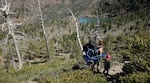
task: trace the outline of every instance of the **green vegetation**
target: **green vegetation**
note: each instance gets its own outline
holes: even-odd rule
[[[0,56],[2,53],[2,49],[0,47]]]
[[[80,24],[79,28],[81,41],[83,45],[87,43],[89,39],[94,39],[94,31],[98,31],[98,35],[103,37],[104,45],[104,52],[108,52],[112,55],[112,66],[117,64],[124,63],[122,70],[123,72],[114,74],[116,75],[110,75],[110,79],[102,74],[101,73],[95,74],[87,68],[88,69],[74,70],[73,71],[72,66],[77,63],[84,61],[82,57],[82,53],[77,40],[74,22],[68,13],[65,12],[65,14],[61,16],[56,14],[56,9],[64,9],[62,4],[57,7],[53,10],[55,15],[50,14],[49,8],[44,8],[47,7],[52,7],[48,5],[42,7],[46,13],[44,13],[45,18],[48,18],[43,22],[45,22],[46,32],[48,33],[51,58],[50,63],[46,61],[48,56],[47,56],[44,38],[43,37],[42,29],[40,27],[40,23],[36,21],[37,22],[30,23],[26,25],[21,28],[17,28],[16,30],[24,32],[27,36],[24,40],[18,40],[18,44],[20,52],[23,58],[24,66],[20,71],[15,71],[12,66],[12,55],[16,56],[13,44],[11,49],[5,51],[11,51],[10,55],[9,52],[2,52],[2,45],[0,48],[0,83],[18,83],[22,82],[24,83],[30,81],[34,81],[40,83],[105,83],[109,82],[126,83],[149,83],[150,81],[150,35],[150,23],[149,19],[150,15],[150,1],[148,0],[103,0],[96,2],[91,3],[95,6],[90,5],[89,9],[90,8],[94,8],[89,10],[83,6],[87,7],[93,0],[89,0],[85,2],[79,3],[83,0],[73,1],[70,2],[77,3],[72,5],[68,4],[68,7],[70,7],[74,13],[76,17],[80,17],[86,11],[86,15],[97,17],[95,11],[98,11],[99,17],[102,16],[112,19],[111,22],[100,22],[98,27],[98,23]],[[7,32],[0,31],[0,43],[6,36]],[[61,14],[63,12],[58,10],[57,12]],[[54,19],[48,19],[52,17]],[[11,46],[12,42],[9,42]],[[43,0],[43,5],[45,1]],[[115,61],[118,63],[113,63]],[[78,7],[75,6],[78,4]],[[61,31],[61,33],[58,32]]]
[[[68,60],[67,64],[63,59],[55,57],[51,57],[51,61],[52,59],[51,63],[35,64],[30,64],[32,65],[25,64],[23,68],[19,71],[16,72],[10,65],[9,68],[9,72],[7,73],[4,68],[0,69],[0,82],[13,83],[17,83],[29,81],[40,81],[37,79],[41,79],[43,78],[44,80],[43,76],[51,76],[51,77],[55,75],[54,71],[55,72],[57,73],[55,74],[58,74],[62,72],[61,70],[64,70],[62,69],[67,70],[72,68],[70,67],[74,64],[75,60],[73,59]],[[49,79],[53,79],[54,77],[53,78],[49,78]]]
[[[104,77],[104,76],[101,75],[101,76],[97,74],[93,74],[91,71],[87,70],[78,70],[74,71],[68,71],[68,72],[57,75],[57,77],[53,78],[55,77],[49,77],[51,76],[47,77],[48,76],[43,77],[46,79],[40,79],[40,82],[43,83],[47,82],[58,83],[56,82],[65,83],[94,83],[92,82],[96,83],[99,82],[106,83],[106,81]]]
[[[67,53],[68,51],[68,53],[72,53],[72,57],[71,55],[72,59],[73,57],[77,59],[80,58],[81,58],[82,54],[81,56],[81,51],[77,40],[76,33],[74,33],[70,35],[64,35],[59,41],[58,39],[59,44],[63,47],[62,50]]]
[[[4,38],[6,34],[5,32],[0,31],[0,40],[4,39]]]
[[[40,23],[38,22],[36,23],[29,24],[23,27],[21,27],[21,31],[28,35],[34,36],[39,34],[41,30],[40,31],[41,27],[40,29]],[[40,35],[41,35],[41,34],[40,33]]]
[[[150,79],[150,75],[148,73],[144,73],[138,72],[139,73],[135,73],[123,76],[124,77],[120,77],[121,83],[149,83]]]
[[[147,35],[150,35],[150,32],[143,28],[141,29],[143,30],[139,29],[135,35],[134,37],[133,35],[133,39],[129,41],[129,45],[128,49],[130,49],[130,54],[131,52],[130,57],[130,59],[131,63],[125,64],[124,68],[123,70],[127,73],[138,72],[136,71],[143,72],[150,72],[150,66],[149,61],[150,61],[149,57],[150,51],[150,46],[149,41],[150,43],[150,37]],[[131,69],[132,67],[132,71]]]

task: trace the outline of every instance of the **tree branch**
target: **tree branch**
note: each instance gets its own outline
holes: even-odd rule
[[[8,41],[8,38],[11,33],[12,32],[9,32],[6,37],[5,41],[5,45]]]

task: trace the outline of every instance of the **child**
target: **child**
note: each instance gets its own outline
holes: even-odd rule
[[[110,63],[111,56],[108,54],[105,56],[104,63],[104,71],[103,72],[104,74],[109,75]],[[105,73],[105,72],[106,72],[107,73]]]

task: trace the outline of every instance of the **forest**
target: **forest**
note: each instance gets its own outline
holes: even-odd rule
[[[149,83],[150,81],[150,15],[150,0],[0,0],[0,83]],[[95,72],[91,69],[91,65],[87,65],[84,56],[84,52],[83,46],[87,44],[91,40],[97,43],[99,40],[103,40],[103,53],[109,53],[111,57],[109,75],[103,74],[105,59],[105,57],[100,58],[99,65],[99,72]]]

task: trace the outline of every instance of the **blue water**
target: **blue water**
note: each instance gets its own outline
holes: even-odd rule
[[[97,22],[97,18],[91,17],[80,17],[78,20],[79,23],[83,24],[92,23],[96,23]],[[107,22],[111,20],[108,18],[98,18],[99,22]]]

